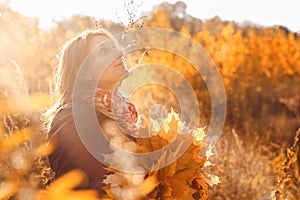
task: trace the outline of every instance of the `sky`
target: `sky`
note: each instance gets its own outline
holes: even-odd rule
[[[187,4],[187,13],[202,20],[213,18],[214,16],[218,16],[223,20],[234,21],[237,23],[249,22],[256,25],[265,26],[282,25],[295,32],[300,32],[300,0],[294,0],[218,0],[181,0]],[[47,28],[53,26],[53,20],[58,20],[69,17],[72,15],[77,14],[87,15],[99,19],[109,19],[117,22],[119,20],[126,24],[127,15],[123,5],[125,1],[130,2],[131,0],[10,0],[10,4],[13,9],[24,14],[25,15],[40,18],[40,28]],[[151,11],[154,6],[164,1],[162,0],[133,0],[137,4],[141,4],[136,11],[137,17],[143,11]],[[170,3],[175,3],[176,0],[164,0],[166,1]],[[4,2],[6,0],[0,0],[0,2]]]

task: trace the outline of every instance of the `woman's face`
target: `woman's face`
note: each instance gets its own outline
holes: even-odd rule
[[[88,46],[89,52],[94,52],[92,53],[96,55],[96,58],[94,64],[100,67],[104,67],[106,68],[103,73],[99,80],[98,85],[98,87],[101,87],[103,89],[113,89],[116,84],[120,81],[128,76],[128,70],[124,64],[123,61],[123,56],[122,52],[118,49],[116,47],[112,40],[107,40],[108,38],[107,36],[101,35],[95,35],[97,36],[92,36],[89,42]],[[109,63],[108,66],[103,66],[107,64],[104,63]]]

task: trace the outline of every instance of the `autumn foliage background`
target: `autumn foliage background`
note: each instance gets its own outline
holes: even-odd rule
[[[227,98],[227,112],[225,125],[220,139],[217,144],[211,161],[214,165],[209,170],[220,177],[221,183],[209,189],[211,199],[267,199],[278,186],[278,181],[283,175],[279,173],[287,157],[285,152],[293,143],[295,134],[300,125],[300,33],[295,33],[282,26],[264,27],[249,23],[241,24],[223,20],[217,17],[204,21],[193,17],[186,13],[186,5],[181,2],[174,4],[163,3],[155,7],[151,12],[149,18],[144,19],[143,27],[154,26],[167,28],[178,31],[192,38],[206,49],[221,73],[225,86]],[[90,16],[75,15],[70,18],[57,21],[55,26],[48,30],[39,29],[38,19],[27,17],[11,9],[7,3],[1,3],[0,8],[0,70],[1,74],[0,85],[0,134],[1,169],[0,180],[4,186],[7,178],[21,182],[27,190],[23,191],[27,195],[33,181],[36,187],[44,187],[43,182],[38,182],[39,178],[48,179],[47,175],[40,177],[39,172],[45,169],[49,170],[38,152],[43,144],[39,122],[40,114],[48,104],[51,87],[52,68],[57,64],[56,56],[64,42],[81,30],[96,27]],[[144,61],[171,62],[173,67],[181,72],[191,83],[197,95],[201,112],[201,123],[205,125],[209,124],[210,112],[210,101],[205,83],[196,73],[188,63],[166,53],[152,50],[145,55]],[[284,175],[288,175],[288,179],[280,191],[277,198],[297,199],[300,195],[299,156],[299,148],[295,148],[293,158],[297,158],[289,166]],[[99,24],[114,33],[122,32],[124,28],[120,24],[99,19]],[[21,137],[16,137],[18,142],[8,146],[11,150],[5,150],[7,144],[3,142],[10,135],[19,133]],[[26,170],[19,170],[17,163],[23,160],[27,161]],[[188,44],[179,44],[176,48],[189,52]],[[158,88],[152,95],[163,100]],[[12,149],[23,145],[21,154]],[[171,77],[160,77],[171,82],[177,82]],[[37,152],[28,158],[27,153]],[[138,59],[131,59],[133,66]],[[21,156],[16,160],[11,157]],[[193,55],[192,51],[188,54]],[[31,140],[27,141],[28,136]]]

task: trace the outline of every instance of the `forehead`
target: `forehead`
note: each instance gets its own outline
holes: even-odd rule
[[[111,39],[106,35],[102,34],[98,34],[96,35],[91,35],[87,41],[87,46],[88,52],[92,52],[93,49],[102,42],[106,40],[107,39]]]

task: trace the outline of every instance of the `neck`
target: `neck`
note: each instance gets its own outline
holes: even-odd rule
[[[114,84],[106,82],[99,82],[97,87],[98,87],[104,90],[115,90],[116,88],[121,86],[123,82],[118,82]]]
[[[98,87],[104,90],[113,90],[115,87],[116,86],[111,84],[105,83],[101,83],[97,85],[99,86]]]

